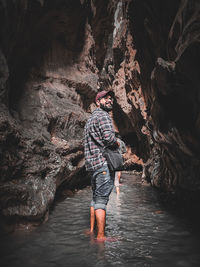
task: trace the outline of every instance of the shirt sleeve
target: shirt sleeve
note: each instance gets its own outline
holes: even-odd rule
[[[120,141],[120,145],[122,154],[126,153],[126,147],[125,143],[121,140]]]
[[[113,127],[111,118],[107,115],[106,114],[102,116],[99,119],[99,127],[102,138],[102,140],[105,146],[109,146],[115,144],[117,140],[116,139]]]

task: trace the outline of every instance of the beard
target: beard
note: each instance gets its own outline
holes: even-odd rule
[[[107,112],[111,111],[113,107],[112,104],[108,105],[100,103],[100,108]]]

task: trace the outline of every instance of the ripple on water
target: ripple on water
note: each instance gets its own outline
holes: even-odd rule
[[[89,208],[91,197],[91,189],[88,187],[74,195],[57,204],[52,211],[48,222],[40,227],[31,232],[19,232],[5,236],[1,241],[1,266],[11,267],[15,266],[38,267],[49,267],[54,266],[58,267],[83,266],[89,267],[100,266],[120,266],[127,267],[152,266],[159,267],[178,266],[199,267],[200,255],[199,237],[192,233],[186,224],[180,219],[161,207],[154,192],[151,187],[146,187],[139,184],[134,184],[134,179],[126,174],[122,180],[123,184],[120,188],[120,193],[118,196],[113,189],[107,209],[106,234],[109,236],[119,237],[116,242],[95,243],[94,237],[85,236],[83,231],[89,228]]]

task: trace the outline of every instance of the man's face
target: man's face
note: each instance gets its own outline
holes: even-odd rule
[[[101,108],[106,111],[108,112],[112,110],[113,104],[113,98],[109,95],[106,96],[102,98],[98,101],[99,103],[100,108]]]

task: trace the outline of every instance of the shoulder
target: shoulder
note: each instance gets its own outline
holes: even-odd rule
[[[103,114],[107,116],[109,116],[109,114],[107,112],[100,108],[98,108],[94,110],[92,114],[102,114],[103,116]]]
[[[86,127],[90,125],[98,123],[99,119],[102,117],[101,112],[102,111],[98,108],[94,110],[87,121],[86,126]]]
[[[111,118],[110,115],[105,111],[99,108],[97,108],[93,113],[93,117],[98,121],[107,121],[109,120],[110,122]]]

